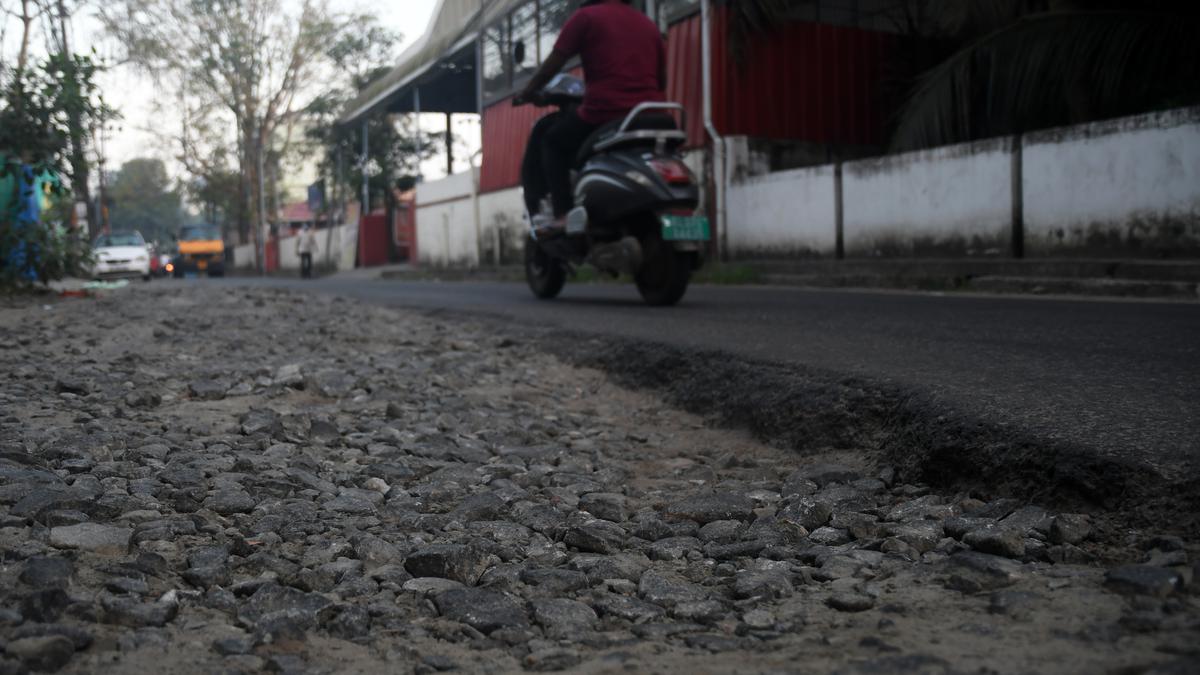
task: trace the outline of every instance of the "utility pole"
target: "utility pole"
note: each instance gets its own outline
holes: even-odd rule
[[[266,274],[265,259],[266,255],[264,234],[266,227],[266,208],[264,178],[263,146],[262,127],[260,124],[257,131],[256,154],[258,189],[258,224],[255,230],[256,247],[258,251],[258,261],[260,274]]]
[[[334,182],[336,194],[338,214],[339,220],[344,221],[346,216],[346,210],[344,162],[344,142],[340,139],[338,142],[336,156],[336,177]]]
[[[362,206],[360,212],[360,217],[366,216],[370,212],[369,197],[369,145],[368,122],[365,117],[362,124],[362,154],[361,158],[362,172]]]
[[[446,114],[446,137],[445,137],[447,157],[447,176],[453,176],[454,159],[453,142],[454,138],[452,128],[453,114],[448,112]]]
[[[415,126],[415,136],[417,160],[416,169],[417,183],[422,182],[422,170],[421,165],[423,158],[423,141],[421,131],[421,117],[422,113],[421,104],[420,90],[419,86],[414,86],[413,97],[413,102]]]
[[[101,120],[99,128],[98,151],[97,155],[99,196],[97,214],[97,226],[100,232],[106,233],[110,232],[109,216],[107,204],[106,183],[106,148],[107,126],[105,120]]]
[[[322,187],[323,206],[326,216],[327,233],[324,249],[326,267],[331,263],[331,246],[333,234],[336,226],[335,222],[336,204],[334,197],[336,189],[336,180],[333,175],[334,168],[326,166],[329,174],[324,177],[325,183]],[[340,159],[340,146],[339,145],[338,155]]]

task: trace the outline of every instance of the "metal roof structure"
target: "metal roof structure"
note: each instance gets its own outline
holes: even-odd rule
[[[426,30],[419,40],[401,55],[397,66],[385,76],[370,86],[348,105],[339,122],[346,125],[373,114],[413,112],[419,107],[420,111],[454,113],[478,112],[475,43],[482,28],[526,0],[439,0]]]

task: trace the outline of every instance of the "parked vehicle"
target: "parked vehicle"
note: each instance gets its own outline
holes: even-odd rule
[[[216,225],[196,224],[181,226],[178,244],[178,253],[172,263],[172,275],[177,278],[182,278],[188,273],[204,273],[211,277],[220,277],[224,275],[224,259],[225,249],[220,230]]]
[[[93,249],[95,260],[93,274],[98,278],[142,277],[144,281],[149,281],[151,277],[150,254],[145,241],[141,234],[136,231],[101,234],[94,242]]]
[[[711,236],[708,218],[695,214],[699,204],[699,187],[677,151],[687,137],[671,113],[684,110],[681,105],[669,103],[645,103],[632,110],[626,118],[601,127],[586,141],[576,160],[577,172],[573,174],[576,208],[570,212],[565,233],[539,238],[537,233],[553,218],[541,162],[540,143],[555,117],[581,104],[585,85],[580,79],[566,74],[557,76],[541,93],[541,104],[558,106],[560,110],[539,120],[533,130],[522,166],[522,181],[531,230],[525,246],[526,281],[537,298],[550,299],[558,295],[574,265],[589,264],[614,277],[623,272],[631,274],[643,299],[650,305],[674,305],[685,295],[692,272],[702,264],[702,249]]]

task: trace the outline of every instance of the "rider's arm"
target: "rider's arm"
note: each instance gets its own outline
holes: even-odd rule
[[[587,15],[582,10],[572,15],[564,25],[552,51],[521,93],[514,100],[514,106],[535,101],[539,93],[555,76],[561,72],[570,59],[580,54],[587,42],[589,25]]]
[[[554,50],[531,79],[522,92],[514,99],[514,103],[520,104],[529,101],[557,75],[561,72],[570,58],[558,51]]]

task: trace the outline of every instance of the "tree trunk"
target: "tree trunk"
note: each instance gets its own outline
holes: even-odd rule
[[[256,209],[253,205],[255,191],[253,187],[256,182],[256,162],[252,153],[254,142],[254,133],[244,121],[239,123],[241,133],[239,159],[239,180],[238,223],[240,239],[243,244],[252,243],[253,224],[256,219]]]
[[[68,17],[64,0],[58,0],[60,40],[61,53],[63,58],[64,76],[67,91],[74,92],[75,96],[67,99],[68,126],[71,145],[70,157],[73,197],[75,201],[83,200],[86,205],[89,231],[89,239],[94,239],[99,231],[95,206],[91,199],[89,182],[90,168],[86,155],[85,138],[81,110],[83,103],[79,98],[79,89],[76,79],[75,61],[69,46],[67,27]]]
[[[29,8],[30,0],[22,0],[22,37],[17,61],[16,72],[16,79],[20,79],[27,65],[29,44],[31,28],[34,18],[29,12]]]
[[[263,226],[261,210],[263,195],[260,183],[260,161],[263,150],[260,127],[255,124],[253,115],[247,115],[247,119],[252,121],[242,123],[242,164],[240,172],[243,198],[241,201],[247,217],[243,220],[248,226],[249,240],[255,244],[257,252],[261,252],[265,242],[263,235]],[[256,257],[256,267],[263,258]]]

